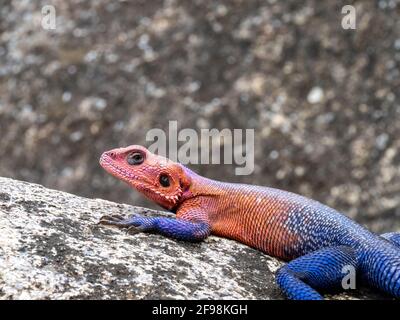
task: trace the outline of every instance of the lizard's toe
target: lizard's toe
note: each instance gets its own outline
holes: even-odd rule
[[[121,219],[117,217],[109,216],[103,216],[99,221],[97,224],[100,225],[105,225],[114,226],[120,228],[126,228],[132,225],[130,221],[130,220]]]
[[[125,219],[125,217],[121,215],[115,214],[111,215],[103,215],[100,219],[100,221],[104,220],[111,221],[121,221]]]
[[[143,228],[135,226],[131,226],[127,228],[126,233],[126,234],[130,235],[134,235],[140,233],[142,233],[144,231]]]
[[[135,234],[141,232],[151,229],[153,225],[153,220],[150,218],[135,216],[127,218],[117,215],[111,215],[109,216],[104,216],[99,219],[98,225],[106,225],[115,227],[119,228],[128,229],[127,233],[131,234]]]

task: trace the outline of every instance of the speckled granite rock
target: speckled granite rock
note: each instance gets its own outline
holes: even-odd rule
[[[185,299],[283,299],[282,295],[274,282],[274,273],[281,264],[279,261],[234,241],[213,237],[200,244],[193,244],[176,241],[152,234],[141,234],[130,236],[111,228],[99,227],[95,225],[101,215],[115,213],[127,215],[133,212],[149,215],[167,215],[168,213],[120,204],[98,199],[93,200],[79,197],[63,192],[47,189],[39,185],[4,178],[0,178],[0,299]],[[339,299],[380,297],[362,289],[357,296],[339,295],[334,297]]]

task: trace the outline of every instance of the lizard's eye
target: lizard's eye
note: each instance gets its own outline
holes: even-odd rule
[[[160,174],[159,180],[160,184],[164,187],[166,187],[170,186],[170,181],[168,175],[162,174],[161,176]]]
[[[138,165],[142,163],[143,163],[144,159],[144,155],[140,152],[133,152],[129,154],[128,153],[127,160],[128,164],[133,165]]]

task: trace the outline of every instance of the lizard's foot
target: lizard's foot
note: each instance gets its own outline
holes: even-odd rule
[[[129,228],[131,225],[131,218],[126,218],[120,215],[106,215],[102,216],[97,224],[113,226],[121,228]]]
[[[194,222],[164,217],[153,217],[133,216],[126,218],[119,216],[112,215],[110,216],[103,216],[100,220],[98,224],[113,226],[125,229],[128,234],[135,234],[141,232],[151,232],[158,233],[178,239],[183,240],[197,242],[206,238],[210,233],[210,227],[208,223],[204,222]]]
[[[126,229],[126,234],[130,235],[134,235],[142,232],[145,230],[143,228],[139,226],[140,227],[135,226],[131,226]]]
[[[113,226],[118,228],[125,229],[128,234],[134,234],[145,231],[151,230],[153,227],[155,219],[154,218],[137,216],[132,216],[127,218],[120,215],[105,215],[100,218],[98,224],[103,225]]]

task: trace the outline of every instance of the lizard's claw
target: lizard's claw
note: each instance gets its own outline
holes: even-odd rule
[[[138,216],[133,216],[126,218],[120,215],[106,215],[102,216],[97,224],[100,225],[104,225],[113,226],[119,228],[126,229],[126,234],[135,234],[152,229],[154,220],[151,218],[142,217]]]
[[[134,235],[140,233],[144,231],[143,228],[135,226],[131,226],[126,229],[126,234],[130,235]]]
[[[120,215],[114,214],[116,215],[103,215],[100,219],[98,223],[99,224],[103,224],[100,222],[105,221],[115,221],[115,222],[124,220],[126,218],[121,215]]]
[[[127,228],[131,226],[131,222],[129,218],[127,219],[124,217],[120,215],[106,215],[102,216],[97,224],[100,225],[108,225],[117,227],[122,228]]]

